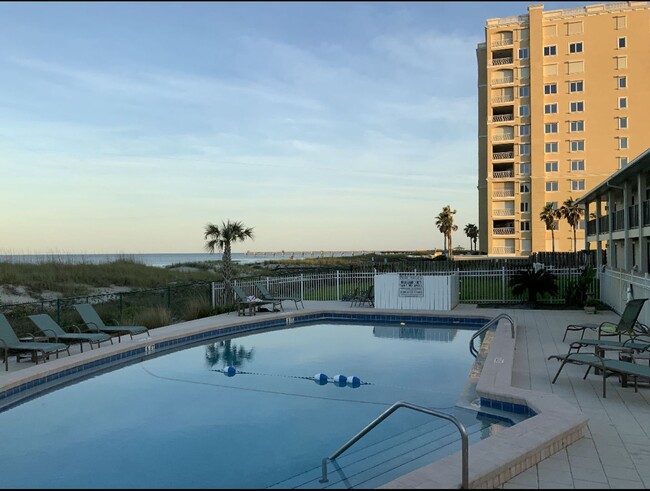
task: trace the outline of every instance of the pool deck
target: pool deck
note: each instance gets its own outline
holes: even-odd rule
[[[650,387],[641,383],[637,394],[631,384],[624,389],[615,377],[607,378],[607,398],[602,398],[602,378],[592,374],[583,381],[584,367],[566,365],[555,384],[550,383],[561,363],[547,360],[547,356],[567,352],[569,342],[578,335],[569,332],[566,342],[561,342],[565,326],[569,323],[615,321],[619,318],[614,312],[602,312],[592,315],[580,311],[504,309],[478,309],[475,305],[461,304],[451,311],[435,312],[441,315],[493,317],[507,312],[516,322],[516,338],[508,348],[509,328],[500,324],[495,338],[503,331],[504,344],[490,347],[490,359],[500,365],[485,365],[478,389],[486,394],[508,392],[515,402],[525,399],[539,414],[469,448],[470,480],[485,488],[520,489],[650,488]],[[18,362],[11,356],[8,372],[0,372],[0,391],[66,368],[136,347],[147,346],[157,342],[236,323],[255,321],[295,314],[293,306],[285,305],[286,313],[259,313],[253,317],[238,317],[236,312],[177,324],[152,330],[150,336],[123,337],[121,343],[105,344],[91,351],[86,343],[82,354],[77,345],[71,348],[72,356],[62,355],[45,363]],[[449,465],[446,473],[431,464],[387,484],[385,488],[457,488],[460,482],[459,465]],[[353,308],[346,302],[305,302],[305,313],[323,311],[364,312],[384,312],[366,307]],[[519,463],[508,468],[498,464],[495,471],[494,461],[509,460],[508,454],[519,459]],[[542,449],[545,434],[557,435],[557,440]],[[531,443],[531,436],[540,440]],[[417,314],[416,310],[402,313]],[[489,471],[491,478],[483,479]]]

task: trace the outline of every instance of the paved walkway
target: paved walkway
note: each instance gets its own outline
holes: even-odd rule
[[[547,361],[549,355],[567,352],[569,340],[562,342],[565,327],[568,323],[615,321],[619,318],[614,312],[602,312],[595,315],[588,315],[581,311],[563,311],[503,309],[477,309],[475,305],[461,304],[451,314],[490,316],[506,311],[518,324],[513,375],[513,384],[517,387],[547,393],[556,394],[585,413],[589,418],[587,435],[583,438],[505,483],[502,489],[581,488],[650,488],[650,388],[643,383],[636,394],[632,386],[623,389],[614,376],[608,379],[607,398],[602,398],[601,378],[592,374],[583,381],[584,368],[568,365],[553,386],[551,381],[560,365],[557,360]],[[10,383],[54,368],[68,357],[64,353],[60,359],[37,365],[26,362],[16,363],[13,356],[9,364],[9,374],[3,371],[0,377],[0,389]],[[237,320],[236,312],[153,330],[150,341],[181,333],[190,328],[225,325]],[[102,344],[101,351],[84,349],[84,355],[78,355],[78,346],[70,351],[80,357],[123,348],[127,345],[140,345],[147,339],[139,336],[132,340],[123,338],[122,343],[113,346]],[[350,308],[347,302],[305,302],[305,311],[325,308]],[[259,314],[259,319],[275,314]],[[577,333],[569,333],[568,338],[574,339]]]

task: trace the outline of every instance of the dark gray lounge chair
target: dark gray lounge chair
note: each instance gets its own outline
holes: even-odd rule
[[[571,324],[567,326],[563,338],[563,342],[566,336],[569,331],[581,331],[581,339],[583,339],[586,331],[590,330],[598,333],[598,337],[605,336],[618,335],[620,340],[622,334],[632,334],[636,323],[644,304],[649,299],[645,298],[628,300],[617,324],[607,321],[603,322],[599,324],[593,323]]]
[[[17,336],[6,317],[0,313],[0,347],[3,351],[3,357],[6,371],[8,371],[8,357],[13,352],[17,354],[17,362],[26,353],[31,354],[31,360],[38,364],[39,353],[44,363],[51,353],[55,353],[57,358],[60,351],[66,351],[70,356],[69,346],[63,343],[40,342],[30,341],[21,341]],[[34,339],[34,335],[30,335],[30,339]]]
[[[97,330],[94,332],[82,332],[78,326],[72,326],[75,332],[66,332],[56,321],[46,314],[38,314],[27,316],[36,326],[41,331],[51,339],[57,342],[61,341],[67,343],[79,343],[81,352],[83,352],[83,342],[87,340],[92,351],[94,342],[99,348],[102,341],[110,341],[113,345],[112,337],[108,334]]]
[[[149,330],[144,326],[137,326],[117,325],[117,321],[113,319],[114,325],[106,325],[91,304],[77,304],[72,306],[77,310],[85,325],[105,333],[118,337],[118,342],[121,342],[121,336],[128,334],[132,339],[134,335],[145,333],[150,336]]]
[[[266,287],[263,283],[257,282],[254,284],[260,293],[260,299],[270,301],[279,301],[281,309],[284,311],[282,304],[282,301],[288,300],[289,301],[294,301],[297,310],[299,301],[302,306],[304,310],[304,305],[302,299],[296,296],[280,296],[272,294]]]
[[[633,362],[601,357],[594,354],[580,353],[570,353],[566,355],[551,355],[547,359],[559,359],[562,363],[552,382],[554,384],[563,368],[568,363],[579,365],[586,365],[588,368],[583,378],[585,380],[591,368],[598,369],[602,375],[603,398],[606,398],[606,378],[613,375],[618,375],[622,377],[623,385],[626,385],[627,376],[633,376],[635,385],[635,392],[638,392],[637,378],[650,379],[650,366],[638,364]]]
[[[374,307],[374,285],[371,285],[367,290],[354,297],[352,300],[351,306],[354,306],[355,302],[359,307],[360,306],[366,303],[372,307]]]
[[[246,311],[247,309],[250,315],[255,315],[255,311],[261,306],[266,305],[271,305],[273,311],[278,304],[282,308],[281,301],[276,299],[266,300],[255,297],[254,299],[249,299],[249,296],[244,292],[240,286],[231,283],[231,288],[237,297],[238,315],[246,315]]]

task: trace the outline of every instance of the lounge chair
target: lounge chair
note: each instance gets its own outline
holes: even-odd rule
[[[75,332],[66,332],[56,321],[46,314],[28,315],[28,318],[35,324],[37,328],[50,338],[57,342],[62,341],[65,343],[79,343],[81,352],[83,352],[83,344],[86,340],[89,344],[92,351],[94,342],[99,348],[102,341],[110,341],[113,345],[112,337],[108,334],[100,331],[92,332],[81,332],[80,328],[76,325],[72,326]]]
[[[8,371],[8,359],[11,352],[17,353],[17,360],[18,362],[25,353],[30,353],[32,361],[38,364],[39,353],[44,363],[51,353],[55,353],[57,358],[60,351],[66,351],[70,356],[69,346],[63,343],[39,342],[33,341],[34,335],[29,336],[32,341],[22,341],[20,340],[4,315],[0,313],[0,346],[3,350],[3,357],[6,371]]]
[[[263,283],[256,282],[255,285],[258,290],[261,294],[260,299],[270,301],[280,301],[280,306],[283,311],[282,301],[286,300],[290,301],[294,301],[297,310],[299,301],[302,306],[304,310],[304,305],[302,299],[296,296],[281,296],[273,295],[266,287]]]
[[[282,309],[282,304],[280,300],[273,299],[265,300],[252,296],[248,296],[238,285],[230,284],[231,288],[238,298],[237,302],[238,308],[238,315],[246,315],[246,309],[248,309],[249,315],[255,315],[255,311],[261,306],[266,305],[271,305],[273,311],[278,304]]]
[[[72,306],[77,310],[85,325],[99,331],[118,337],[118,342],[121,342],[121,336],[124,335],[129,334],[132,340],[134,335],[145,333],[150,336],[149,330],[144,326],[135,326],[117,325],[117,320],[112,320],[116,324],[109,326],[105,324],[91,304],[76,304]]]
[[[374,285],[371,285],[367,290],[352,298],[351,307],[356,303],[358,307],[367,302],[371,307],[374,307]]]
[[[626,386],[627,376],[633,376],[635,385],[635,392],[638,392],[637,377],[650,379],[650,366],[643,365],[628,361],[601,357],[594,354],[580,353],[570,353],[566,355],[553,355],[548,357],[548,359],[559,359],[562,363],[552,382],[554,384],[563,368],[568,363],[579,365],[586,365],[588,368],[583,378],[585,380],[591,368],[598,369],[602,375],[603,379],[603,398],[606,398],[606,378],[612,375],[617,375],[621,376],[623,386]]]
[[[581,338],[583,340],[585,332],[589,330],[597,332],[599,338],[602,336],[618,335],[620,340],[622,334],[632,333],[644,303],[649,299],[645,298],[628,300],[623,312],[620,317],[618,323],[614,323],[606,321],[599,324],[593,323],[573,324],[567,325],[563,338],[563,342],[566,336],[569,331],[582,331]]]

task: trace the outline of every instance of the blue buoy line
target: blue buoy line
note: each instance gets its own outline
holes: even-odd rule
[[[232,377],[238,374],[263,375],[270,376],[276,376],[290,378],[309,380],[313,381],[318,385],[325,385],[331,383],[339,387],[349,387],[356,388],[365,385],[374,385],[369,382],[363,382],[358,376],[349,376],[338,374],[333,377],[330,377],[323,373],[318,373],[310,377],[285,375],[276,375],[252,372],[238,371],[234,366],[228,366],[221,369],[211,369],[213,371],[222,373],[228,377]]]

